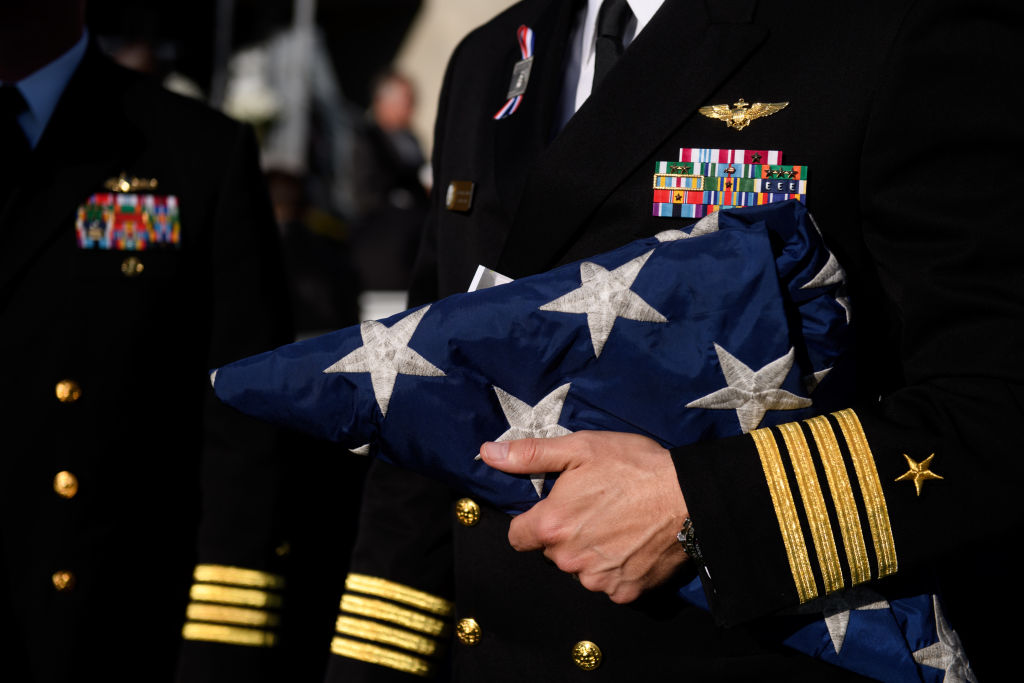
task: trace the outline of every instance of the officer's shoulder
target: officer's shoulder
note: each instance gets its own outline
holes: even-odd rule
[[[541,15],[547,2],[543,0],[522,0],[509,7],[469,33],[462,40],[456,50],[462,52],[475,53],[482,49],[492,48],[496,45],[504,46],[509,43],[509,38],[520,25],[527,24],[532,20]]]
[[[110,63],[107,68],[111,77],[121,83],[124,110],[132,122],[144,130],[151,129],[172,138],[180,134],[191,139],[199,138],[217,145],[229,144],[237,138],[244,126],[199,100],[169,91],[156,79]]]

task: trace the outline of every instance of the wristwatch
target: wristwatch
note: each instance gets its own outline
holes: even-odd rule
[[[704,564],[703,556],[699,545],[696,539],[693,525],[692,518],[688,517],[684,522],[682,528],[677,534],[677,539],[685,551],[699,566]]]

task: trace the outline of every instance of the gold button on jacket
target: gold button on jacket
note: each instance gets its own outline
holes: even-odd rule
[[[602,659],[602,654],[600,648],[593,642],[584,640],[576,643],[572,650],[572,657],[575,664],[582,670],[589,671],[596,669],[600,666]]]
[[[76,476],[68,471],[60,471],[55,476],[53,482],[54,491],[63,498],[70,499],[74,497],[78,492],[79,484]]]
[[[460,523],[466,526],[473,526],[478,523],[480,516],[480,507],[476,502],[469,498],[461,498],[456,503],[455,510],[456,516]]]
[[[458,621],[456,625],[456,633],[459,640],[466,645],[474,645],[480,642],[482,634],[479,624],[473,618],[465,618]]]
[[[82,391],[80,385],[73,380],[65,379],[58,382],[55,387],[55,394],[57,399],[63,403],[72,403],[76,401],[80,398]]]
[[[75,576],[71,571],[62,570],[54,573],[51,578],[54,588],[60,592],[66,592],[72,590],[75,584]]]

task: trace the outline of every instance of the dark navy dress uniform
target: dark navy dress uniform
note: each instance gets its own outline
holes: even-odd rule
[[[946,620],[956,629],[976,674],[985,678],[1011,650],[1010,635],[995,623],[999,597],[1014,586],[1011,557],[1022,516],[1013,502],[1022,482],[1020,460],[1012,455],[1022,414],[1024,287],[1020,266],[1024,237],[1012,197],[1021,172],[1000,162],[1022,142],[1020,106],[989,107],[1010,97],[994,65],[1014,62],[1022,12],[1009,2],[985,2],[967,7],[945,2],[845,3],[667,0],[562,130],[555,125],[573,4],[525,0],[466,37],[450,60],[438,115],[434,160],[435,193],[410,300],[415,305],[466,289],[478,263],[519,278],[689,222],[652,215],[651,180],[656,161],[677,161],[680,148],[783,150],[785,162],[811,168],[806,204],[847,273],[858,346],[857,401],[844,410],[809,421],[673,450],[678,476],[707,565],[710,614],[676,600],[671,583],[626,606],[588,592],[536,553],[516,553],[507,545],[508,516],[402,470],[378,465],[370,475],[357,547],[332,649],[331,680],[409,680],[413,674],[468,681],[675,680],[842,680],[846,673],[778,646],[778,613],[852,585],[890,591],[929,573],[944,592]],[[517,112],[495,121],[520,51],[515,35],[520,24],[534,29],[536,48],[530,80]],[[787,108],[738,128],[699,113],[701,107],[739,102],[788,102]],[[811,463],[802,475],[823,487],[832,475],[854,482],[846,494],[797,504],[796,461]],[[457,180],[473,183],[472,204],[446,208],[444,189]],[[820,552],[812,540],[811,520],[827,519],[835,554]],[[966,169],[1002,169],[973,181]],[[693,577],[693,566],[683,568],[679,581]],[[430,616],[432,632],[415,619]]]
[[[181,680],[258,680],[271,675],[286,590],[277,431],[236,414],[213,399],[206,369],[289,341],[285,292],[272,213],[257,161],[256,144],[250,130],[110,63],[91,46],[75,71],[39,141],[12,179],[0,212],[0,384],[3,388],[3,470],[0,479],[0,656],[4,681],[172,680],[181,657]],[[103,203],[150,201],[179,213],[159,239],[100,243],[104,230],[87,222]]]

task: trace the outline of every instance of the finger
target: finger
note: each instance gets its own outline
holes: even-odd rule
[[[508,534],[509,543],[516,550],[521,552],[540,549],[544,547],[538,532],[540,516],[536,511],[540,504],[532,509],[515,517],[511,522]]]
[[[640,596],[641,592],[635,585],[631,584],[622,586],[611,592],[605,591],[613,603],[620,604],[626,604],[634,601]]]
[[[545,439],[525,439],[502,442],[486,442],[481,448],[482,459],[490,466],[508,473],[527,474],[542,472],[560,472],[570,468],[574,453],[572,435]]]

